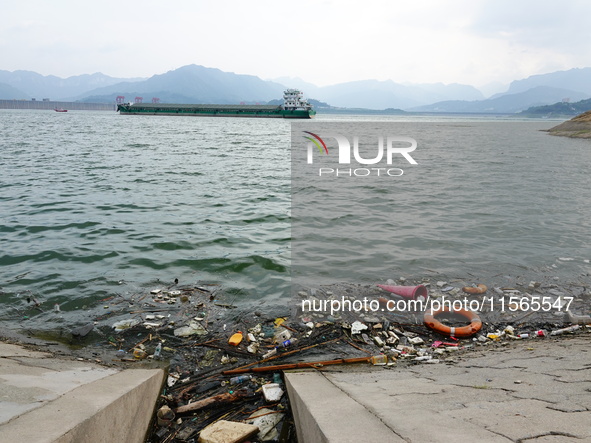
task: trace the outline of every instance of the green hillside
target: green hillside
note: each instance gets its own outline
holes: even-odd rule
[[[574,116],[585,112],[591,110],[591,99],[586,99],[574,103],[564,102],[560,102],[549,105],[531,107],[520,113],[528,116],[547,117]]]

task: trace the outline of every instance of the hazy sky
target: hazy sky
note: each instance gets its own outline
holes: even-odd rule
[[[21,69],[62,77],[99,72],[116,77],[149,77],[193,63],[236,73],[257,75],[262,78],[297,77],[320,86],[362,79],[392,80],[399,83],[454,82],[480,86],[493,82],[505,83],[532,75],[591,65],[591,3],[587,0],[401,0],[325,1],[165,0],[104,0],[93,2],[81,0],[2,0],[0,26],[0,69],[12,71]]]

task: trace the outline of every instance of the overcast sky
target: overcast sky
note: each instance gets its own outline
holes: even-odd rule
[[[0,9],[0,70],[26,70],[63,77],[100,72],[113,77],[151,77],[192,63],[241,74],[252,74],[262,78],[297,77],[320,86],[363,79],[391,80],[401,83],[463,83],[479,87],[494,82],[505,83],[537,74],[591,66],[591,2],[587,0],[406,0],[311,1],[179,0],[103,0],[95,2],[80,0],[4,0]]]

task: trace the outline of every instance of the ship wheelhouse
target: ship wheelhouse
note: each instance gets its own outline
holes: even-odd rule
[[[311,106],[305,98],[303,98],[303,94],[300,90],[296,89],[288,89],[284,91],[283,104],[283,109],[290,110],[310,110]]]

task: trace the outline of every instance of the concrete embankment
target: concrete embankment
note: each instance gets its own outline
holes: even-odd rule
[[[591,441],[591,349],[591,326],[582,326],[575,334],[527,338],[503,342],[491,341],[463,350],[451,346],[445,358],[420,361],[402,358],[393,366],[349,365],[319,366],[311,370],[284,373],[290,406],[294,414],[298,439],[301,443],[380,441],[416,443],[461,440],[484,442],[560,442]],[[143,442],[162,386],[164,375],[162,369],[121,369],[97,365],[87,359],[66,357],[17,345],[0,342],[0,442]]]
[[[89,442],[95,443],[134,442],[140,443],[144,441],[164,379],[164,371],[160,369],[129,369],[109,368],[83,360],[56,357],[50,353],[32,350],[20,345],[0,342],[0,443],[29,442],[41,443],[46,442],[74,443]]]
[[[471,441],[478,442],[573,442],[591,441],[591,367],[590,332],[570,338],[522,340],[501,348],[484,347],[481,351],[465,354],[438,364],[419,364],[402,368],[368,370],[367,366],[337,367],[286,373],[285,378],[300,442],[342,443],[368,441],[420,443],[427,442]]]

